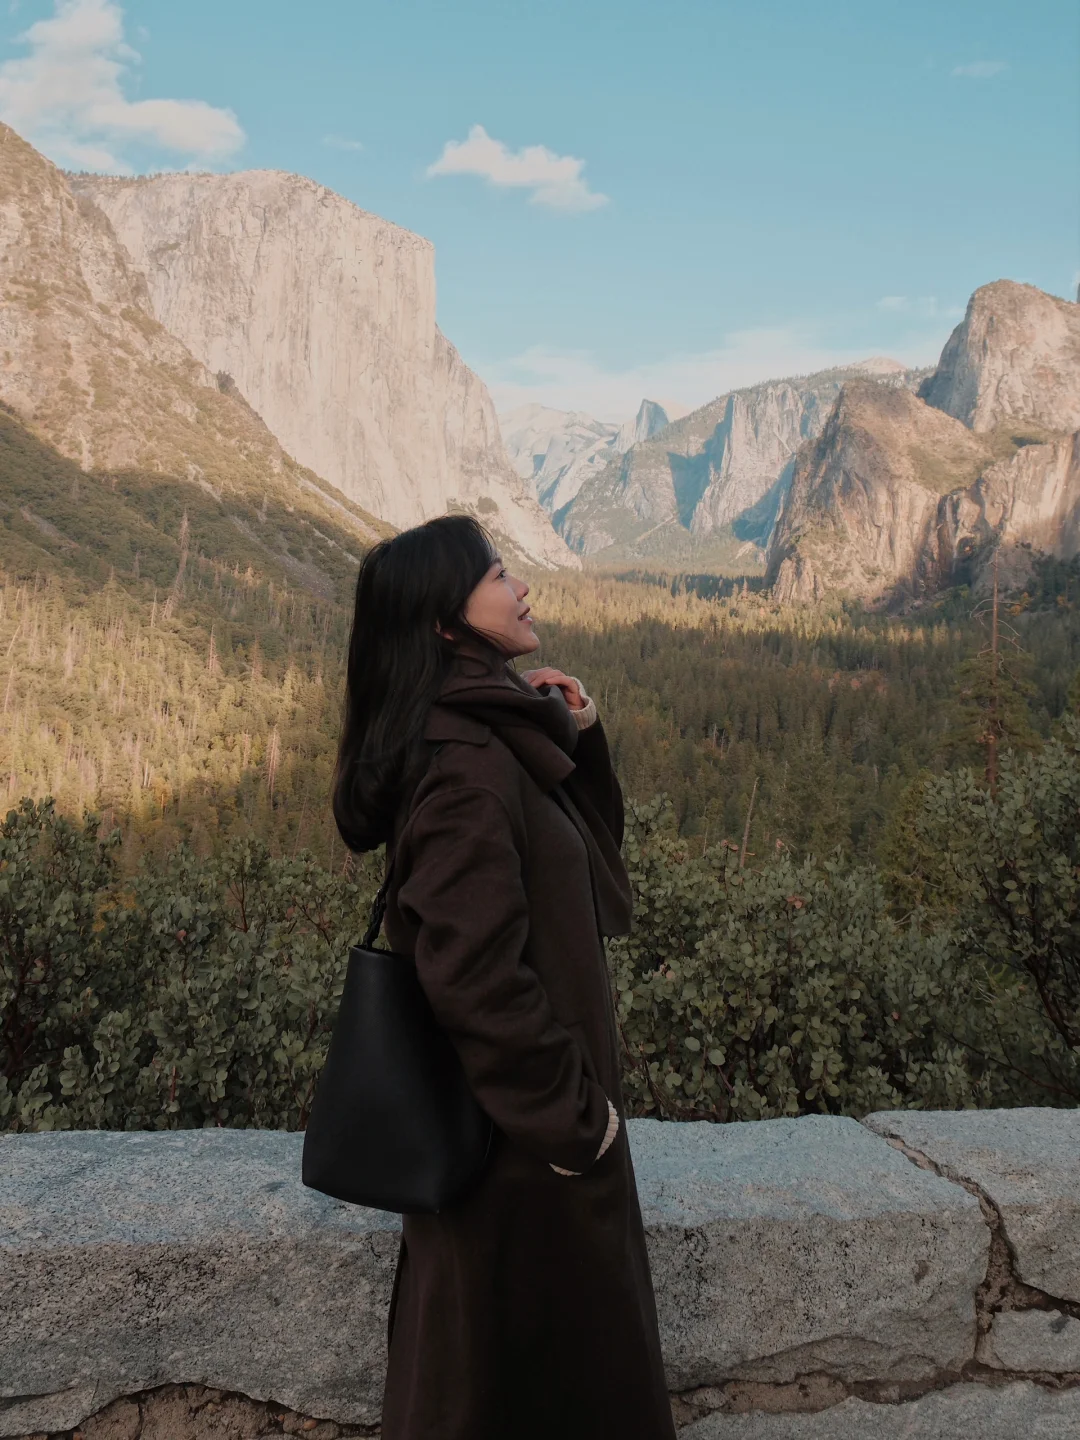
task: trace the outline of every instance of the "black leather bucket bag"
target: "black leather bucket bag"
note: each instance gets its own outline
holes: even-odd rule
[[[490,1152],[495,1126],[473,1096],[454,1047],[437,1022],[421,986],[413,958],[375,948],[390,880],[389,872],[372,906],[371,921],[360,945],[352,947],[339,1010],[307,1126],[303,1150],[302,1183],[340,1200],[397,1213],[438,1213],[465,1197],[479,1180]]]

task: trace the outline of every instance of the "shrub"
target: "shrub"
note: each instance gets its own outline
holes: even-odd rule
[[[635,893],[635,930],[608,945],[629,1113],[722,1121],[821,1112],[859,1115],[876,1108],[1075,1102],[1080,1098],[1080,719],[1069,718],[1037,755],[1004,755],[994,792],[969,770],[922,778],[897,835],[897,864],[907,837],[920,869],[919,891],[905,920],[890,912],[879,874],[871,866],[777,856],[756,868],[744,868],[730,842],[694,856],[676,832],[667,799],[628,804],[625,854]],[[297,1128],[305,1122],[340,994],[349,945],[362,930],[372,857],[358,883],[328,874],[308,856],[275,860],[263,845],[235,840],[217,858],[201,859],[185,848],[125,879],[117,863],[118,835],[101,839],[93,815],[76,824],[57,815],[52,802],[23,801],[0,825],[0,1127],[140,1129],[222,1125]]]
[[[1034,754],[1008,753],[1003,758],[994,792],[972,770],[962,769],[924,782],[914,825],[923,854],[936,856],[932,884],[938,916],[955,931],[958,951],[964,955],[968,1000],[964,1018],[966,1043],[1017,1100],[1065,1103],[1080,1101],[1080,717],[1064,716],[1059,734]],[[979,1017],[978,1034],[971,1034],[974,1017]]]
[[[247,841],[232,843],[218,859],[199,860],[182,848],[160,870],[146,865],[133,881],[121,881],[115,863],[115,838],[99,841],[94,816],[78,827],[56,815],[50,802],[23,802],[0,827],[0,1122],[17,1129],[92,1128],[128,1129],[206,1126],[303,1127],[327,1044],[350,945],[361,927],[359,887],[322,870],[309,859],[274,860],[263,846]]]
[[[634,934],[609,944],[619,1023],[627,1055],[625,1087],[632,1109],[673,1118],[755,1119],[817,1111],[857,1115],[894,1106],[961,1106],[987,1101],[989,1087],[970,1072],[962,1044],[946,1033],[956,997],[954,952],[950,937],[896,924],[887,912],[883,890],[873,869],[779,858],[757,870],[742,869],[732,846],[694,859],[664,823],[668,819],[663,801],[630,807],[626,852],[637,898]]]

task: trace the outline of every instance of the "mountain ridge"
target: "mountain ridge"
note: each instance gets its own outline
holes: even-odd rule
[[[790,476],[795,453],[802,441],[818,433],[842,384],[859,372],[857,366],[844,366],[804,375],[765,380],[718,396],[634,447],[585,482],[575,498],[555,514],[555,524],[571,546],[591,560],[595,557],[626,559],[640,557],[690,559],[711,553],[730,565],[750,553],[749,571],[762,570],[764,549]],[[867,363],[875,384],[915,386],[927,374],[878,357]]]
[[[606,464],[612,455],[621,454],[640,441],[650,437],[668,424],[667,414],[659,403],[643,398],[634,418],[618,426],[579,411],[563,411],[537,404],[526,404],[498,417],[504,443],[517,473],[532,486],[539,501],[550,516],[570,503],[588,478]]]

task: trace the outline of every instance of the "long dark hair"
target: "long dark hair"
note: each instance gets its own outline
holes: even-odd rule
[[[344,719],[333,786],[333,811],[340,834],[350,850],[369,850],[389,837],[396,811],[431,753],[422,734],[429,709],[465,641],[470,655],[494,674],[506,667],[506,658],[492,640],[466,623],[464,613],[466,602],[497,556],[497,547],[487,530],[470,515],[440,516],[375,545],[363,558],[357,580],[354,617],[349,645]],[[436,624],[453,631],[453,641],[436,632]]]

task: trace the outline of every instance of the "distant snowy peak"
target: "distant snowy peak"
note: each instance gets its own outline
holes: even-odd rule
[[[629,450],[633,445],[651,437],[668,424],[667,414],[658,403],[643,399],[634,419],[618,426],[577,411],[567,412],[531,403],[499,416],[504,445],[516,473],[531,484],[539,502],[552,515],[572,501],[587,478],[603,469],[612,458]]]

